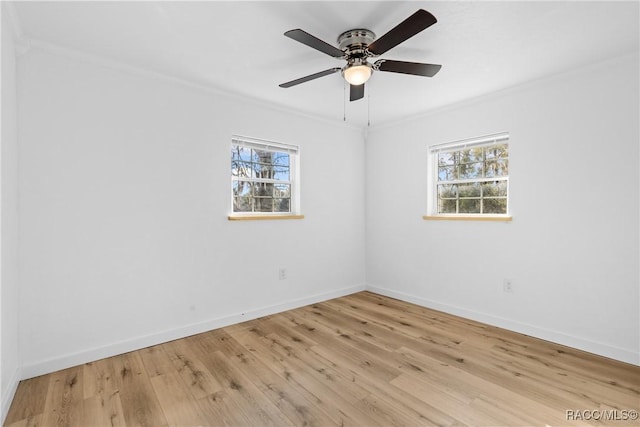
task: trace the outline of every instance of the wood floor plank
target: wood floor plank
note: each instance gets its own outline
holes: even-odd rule
[[[233,427],[242,426],[252,426],[252,420],[247,417],[242,407],[242,403],[237,401],[224,390],[221,390],[196,401],[201,410],[203,415],[207,420],[212,421],[212,425]]]
[[[429,405],[419,402],[409,395],[396,390],[395,396],[387,392],[389,386],[385,381],[382,387],[379,381],[368,381],[372,376],[368,370],[373,365],[366,358],[362,359],[354,358],[335,360],[333,351],[326,353],[322,351],[325,347],[321,346],[313,346],[311,351],[299,354],[304,354],[305,364],[310,367],[314,366],[310,360],[314,358],[326,360],[331,368],[322,368],[322,374],[329,375],[332,379],[343,377],[345,381],[359,385],[360,391],[351,387],[345,389],[349,393],[344,399],[348,401],[383,425],[449,425],[457,421]],[[295,347],[297,343],[294,335],[287,348]],[[367,394],[355,402],[349,397]],[[312,334],[319,333],[318,329],[306,332]],[[316,335],[311,335],[318,338],[318,343],[324,340]],[[351,349],[350,355],[355,356],[355,350]],[[297,324],[296,328],[304,328],[304,325]],[[335,389],[342,390],[341,386]]]
[[[250,421],[250,425],[271,426],[281,426],[294,425],[278,409],[252,382],[247,379],[245,374],[235,367],[221,351],[217,351],[203,356],[206,360],[204,362],[210,369],[218,381],[224,386],[223,390],[236,401],[240,403],[241,410],[245,417]]]
[[[640,367],[616,361],[455,316],[367,292],[342,297],[78,366],[20,382],[4,427],[71,426],[94,427],[167,426],[450,426],[632,426],[637,420],[568,420],[566,411],[610,411],[613,417],[627,411],[640,411]]]
[[[378,305],[369,307],[365,304],[356,305],[345,301],[333,300],[322,304],[336,311],[349,315],[359,322],[362,327],[370,327],[375,329],[378,335],[383,335],[385,342],[397,344],[394,341],[402,341],[402,345],[409,343],[417,344],[422,340],[427,341],[426,345],[434,344],[446,346],[457,346],[466,339],[468,335],[464,333],[459,333],[450,325],[444,330],[439,323],[425,317],[419,318],[393,314],[393,310],[381,309]],[[389,323],[377,314],[387,312],[386,319],[394,319],[393,323]]]
[[[345,395],[340,395],[338,386],[328,382],[326,378],[320,378],[311,372],[328,368],[329,365],[307,366],[297,360],[297,355],[276,337],[270,336],[258,328],[253,328],[247,332],[255,335],[247,345],[256,350],[254,354],[260,358],[265,357],[264,362],[270,365],[283,378],[308,400],[312,402],[333,420],[334,425],[356,426],[361,425],[376,426],[380,423],[358,410],[353,410],[351,404],[344,399]]]
[[[502,425],[500,418],[494,418],[478,411],[469,411],[469,405],[464,401],[460,401],[450,394],[444,393],[428,384],[420,381],[416,381],[415,377],[405,374],[403,374],[389,383],[393,386],[403,390],[409,390],[411,394],[446,413],[452,414],[458,420],[470,426],[497,426]]]
[[[160,403],[161,407],[169,426],[175,427],[188,426],[204,426],[215,425],[215,422],[209,423],[206,417],[206,413],[202,411],[196,400],[188,388],[181,380],[178,373],[174,371],[168,371],[160,375],[156,375],[150,378],[151,383]]]
[[[356,406],[377,419],[381,420],[381,424],[387,426],[391,425],[396,426],[451,426],[456,424],[457,420],[429,404],[420,401],[410,394],[396,391],[390,392],[393,387],[387,387],[386,391],[378,390],[360,401]]]
[[[370,375],[383,381],[387,382],[398,376],[402,372],[400,368],[389,363],[388,352],[375,351],[377,347],[358,339],[353,332],[347,329],[343,323],[337,331],[332,330],[322,321],[318,321],[313,328],[302,327],[306,328],[308,334],[320,344],[310,349],[333,363],[347,363],[356,372],[360,375]]]
[[[199,339],[202,335],[189,339],[177,340],[163,345],[165,352],[172,363],[174,368],[180,376],[183,383],[187,385],[195,399],[202,399],[206,397],[222,390],[222,386],[208,370],[194,352],[195,345],[194,342]]]
[[[31,416],[12,423],[6,423],[5,426],[8,427],[45,427],[42,423],[42,414],[39,414],[35,416]]]
[[[574,395],[576,390],[583,390],[576,398],[583,402],[589,396],[594,404],[611,406],[620,405],[630,408],[637,406],[640,400],[640,395],[634,392],[633,388],[621,387],[619,383],[613,380],[603,381],[594,378],[591,372],[577,370],[563,364],[546,362],[545,369],[540,369],[540,359],[532,360],[528,358],[517,358],[501,359],[498,355],[495,359],[504,361],[500,366],[506,371],[510,371],[513,375],[523,379],[529,379],[538,383],[547,389],[552,388],[562,390],[567,394]],[[562,376],[562,384],[558,383],[557,378]],[[588,389],[583,388],[588,384]],[[493,350],[492,355],[497,354]]]
[[[83,365],[83,394],[85,399],[100,395],[109,394],[118,390],[116,383],[115,370],[112,357],[88,363]]]
[[[139,352],[131,352],[112,358],[116,375],[116,379],[125,420],[127,426],[144,427],[154,427],[167,426],[168,424],[141,359]]]
[[[370,374],[370,365],[356,359],[339,358],[337,362],[333,352],[323,352],[321,344],[311,348],[305,353],[307,357],[313,357],[323,361],[331,367],[330,373],[335,376],[340,375],[361,387],[368,394],[355,405],[360,408],[364,408],[364,412],[370,412],[380,419],[386,420],[384,425],[395,425],[399,420],[408,418],[411,422],[403,422],[399,425],[451,425],[455,420],[433,407],[417,400],[411,395],[398,390],[393,393],[388,392],[390,388],[387,381],[381,381],[379,376]],[[310,332],[305,324],[291,323],[296,325],[295,328],[308,333],[315,333],[316,329]],[[393,358],[393,362],[397,362],[398,370],[411,365]],[[388,352],[387,357],[392,356]],[[411,366],[411,370],[416,368]]]
[[[273,402],[294,425],[313,426],[326,426],[336,424],[310,401],[306,399],[282,377],[253,354],[255,350],[250,343],[248,348],[240,344],[241,337],[251,334],[244,328],[228,328],[229,337],[234,339],[216,340],[216,348],[220,349],[239,370],[252,372],[248,379],[252,382]]]
[[[444,364],[428,355],[420,354],[407,349],[401,349],[401,354],[415,365],[421,368],[418,372],[413,373],[413,377],[416,382],[423,382],[433,389],[438,390],[440,394],[448,395],[472,408],[478,400],[491,396],[497,400],[509,402],[509,408],[516,408],[518,414],[525,414],[530,411],[540,414],[544,414],[549,423],[558,423],[564,420],[560,420],[560,412],[538,401],[541,396],[547,403],[549,398],[541,391],[539,395],[529,392],[521,393],[504,386],[510,384],[505,381],[494,382],[486,380],[482,377],[469,372],[458,364]],[[532,388],[536,384],[528,383],[521,388],[522,390]],[[505,417],[513,417],[509,411],[505,411]],[[525,425],[524,419],[520,418],[520,423]]]
[[[41,415],[44,411],[45,404],[50,380],[50,376],[45,375],[21,381],[17,389],[11,406],[6,419],[4,423],[11,424],[23,420],[28,420]]]
[[[168,374],[174,372],[174,365],[165,351],[165,346],[159,345],[149,347],[139,350],[140,357],[149,377]]]
[[[83,373],[83,367],[79,366],[59,371],[49,375],[49,384],[45,406],[42,418],[42,424],[46,426],[75,426],[82,427],[84,422],[83,409],[83,387],[82,383]]]
[[[343,358],[335,362],[331,361],[332,357],[320,350],[323,346],[313,346],[310,351],[302,352],[303,348],[299,348],[300,359],[308,366],[313,367],[315,361],[324,359],[329,364],[330,368],[316,369],[333,381],[341,377],[347,385],[345,390],[348,394],[344,399],[348,401],[383,425],[448,425],[457,421],[440,411],[428,405],[418,403],[413,397],[401,392],[396,392],[396,396],[393,396],[386,391],[389,387],[387,383],[369,379],[373,377],[362,367],[369,367],[368,361],[348,362]],[[302,340],[296,339],[295,334],[289,333],[291,341],[287,347],[294,348],[301,345]],[[296,324],[295,329],[299,330],[305,326]],[[356,402],[352,402],[352,397],[357,398]],[[387,357],[391,355],[384,353]]]
[[[112,392],[102,393],[84,399],[83,404],[83,420],[81,425],[88,427],[99,427],[103,426],[118,427],[125,427],[126,424],[119,393],[117,390]]]
[[[115,376],[115,369],[113,363],[113,358],[107,358],[92,362],[83,365],[83,388],[84,392],[83,411],[83,424],[87,426],[126,426],[119,392]]]
[[[593,355],[536,339],[536,345],[531,345],[526,348],[510,348],[504,343],[491,347],[490,353],[494,355],[499,353],[508,355],[511,362],[536,371],[541,374],[554,374],[573,378],[593,385],[597,385],[607,390],[607,393],[620,394],[636,398],[635,401],[640,400],[640,373],[629,369],[623,364],[617,363],[612,366],[602,363],[602,358],[593,359]],[[580,358],[581,354],[584,354],[584,358]]]
[[[216,382],[221,385],[225,395],[241,403],[242,412],[252,425],[291,425],[290,421],[274,405],[246,376],[240,369],[236,368],[218,346],[216,337],[222,337],[222,342],[226,340],[230,341],[231,337],[225,331],[219,331],[212,333],[207,333],[198,337],[197,342],[193,347],[195,356],[200,360],[213,376]],[[196,339],[192,338],[192,342]]]

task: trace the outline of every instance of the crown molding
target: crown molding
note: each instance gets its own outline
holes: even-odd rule
[[[24,33],[22,29],[22,26],[13,2],[7,1],[2,1],[2,11],[6,16],[11,28],[14,38],[19,40],[24,38]]]
[[[31,49],[31,43],[29,38],[25,36],[21,22],[16,11],[14,2],[2,1],[2,10],[3,16],[6,16],[6,22],[8,22],[14,41],[15,55],[20,56],[25,54]]]
[[[163,81],[220,96],[225,96],[250,102],[263,107],[321,122],[337,127],[355,130],[362,130],[363,126],[348,123],[343,120],[333,120],[329,118],[317,116],[311,113],[302,112],[290,107],[273,103],[239,94],[218,86],[199,82],[144,68],[135,66],[99,55],[86,52],[30,37],[24,33],[22,25],[15,6],[15,2],[0,0],[2,4],[2,11],[7,17],[13,35],[16,56],[23,56],[33,49],[37,49],[48,53],[73,59],[83,62],[135,75],[139,77]]]
[[[131,65],[127,63],[111,59],[107,57],[86,52],[41,40],[25,37],[22,42],[26,47],[25,52],[29,50],[38,50],[58,56],[65,57],[86,63],[126,73],[147,79],[158,80],[218,96],[224,96],[245,101],[262,107],[295,115],[343,128],[347,128],[361,130],[360,126],[355,125],[341,121],[316,116],[312,114],[301,112],[286,106],[275,104],[262,100],[245,96],[214,85],[194,81],[149,69]]]
[[[524,92],[536,88],[536,86],[561,79],[573,78],[573,77],[599,70],[605,70],[614,67],[618,67],[617,63],[621,61],[634,61],[637,65],[639,57],[639,52],[635,50],[584,65],[575,67],[530,80],[519,83],[500,89],[432,108],[402,118],[390,120],[371,126],[371,132],[392,128],[413,123],[417,123],[427,118],[452,111],[469,106],[481,104],[485,102],[503,98],[510,95]]]

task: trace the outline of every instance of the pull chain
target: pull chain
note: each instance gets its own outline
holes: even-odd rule
[[[346,81],[343,81],[343,121],[347,122],[346,121]]]
[[[369,87],[367,91],[367,127],[370,127],[370,99],[371,87],[369,84]]]

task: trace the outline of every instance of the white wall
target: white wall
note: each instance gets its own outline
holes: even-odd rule
[[[2,140],[0,156],[0,178],[1,182],[0,215],[1,219],[0,228],[1,255],[0,276],[0,331],[0,422],[4,420],[17,386],[20,374],[18,313],[19,292],[18,281],[18,168],[16,74],[15,48],[11,27],[6,14],[2,12],[1,81],[1,136]],[[3,2],[2,9],[6,6]]]
[[[20,239],[20,345],[23,378],[361,289],[366,282],[372,290],[639,364],[638,225],[638,57],[627,57],[504,92],[397,125],[370,129],[366,149],[359,130],[315,120],[232,97],[107,68],[85,61],[32,49],[18,60]],[[511,132],[513,223],[423,222],[426,204],[426,148],[430,144],[507,130]],[[229,222],[229,146],[232,133],[301,145],[303,221]],[[502,279],[514,280],[515,293],[502,293]],[[277,280],[280,267],[288,268],[288,280]],[[600,174],[597,179],[587,179],[595,164]]]
[[[21,226],[20,266],[22,291],[21,330],[24,378],[30,376],[288,308],[364,289],[364,143],[359,129],[325,123],[220,94],[208,92],[141,75],[131,74],[34,49],[19,58],[19,91]],[[302,220],[280,221],[228,221],[230,182],[230,142],[232,133],[301,145]],[[287,268],[287,280],[278,280],[278,268]]]
[[[625,57],[506,91],[405,122],[371,130],[366,145],[367,284],[375,291],[640,365],[639,338],[639,176],[638,172],[639,120],[638,55]],[[421,216],[426,213],[426,181],[427,147],[432,144],[500,132],[510,131],[510,183],[513,223],[424,221]],[[513,279],[514,292],[508,295],[502,291],[504,278]]]

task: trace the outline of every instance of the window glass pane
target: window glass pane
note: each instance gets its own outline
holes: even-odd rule
[[[260,163],[271,164],[272,162],[272,157],[274,153],[270,151],[260,150],[256,149],[252,149],[253,153],[252,160],[254,162]]]
[[[236,212],[252,212],[252,203],[253,199],[250,197],[234,197],[233,200],[233,211]]]
[[[508,171],[508,160],[498,160],[497,163],[497,169],[495,177],[496,176],[508,176],[509,172]]]
[[[440,152],[442,153],[438,153],[438,165],[441,166],[450,165],[454,165],[457,154],[457,152]]]
[[[273,179],[283,181],[289,181],[290,179],[290,171],[289,167],[276,166],[275,168],[274,166],[274,175]]]
[[[290,185],[288,184],[275,184],[274,187],[274,197],[279,198],[290,198],[291,196]]]
[[[479,199],[460,199],[459,204],[459,213],[480,213],[480,206],[481,204]]]
[[[508,157],[508,144],[502,144],[488,147],[485,147],[485,156],[487,160],[492,159],[504,159]]]
[[[258,198],[254,198],[254,207],[255,212],[273,212],[273,198],[268,198],[256,197]]]
[[[493,181],[491,182],[486,182],[482,184],[482,191],[483,197],[503,197],[507,195],[507,181]]]
[[[255,163],[254,165],[255,173],[255,177],[257,178],[270,179],[274,179],[274,169],[272,165],[271,164]]]
[[[499,198],[495,199],[483,199],[483,213],[506,214],[507,212],[507,202],[506,198]]]
[[[444,166],[438,168],[438,180],[441,181],[448,181],[457,179],[456,167],[454,166]]]
[[[485,162],[485,171],[486,169],[485,176],[488,177],[495,177],[508,176],[508,160],[493,160]]]
[[[442,184],[437,186],[438,192],[438,198],[456,198],[457,196],[457,186],[455,185],[450,185]]]
[[[273,153],[273,162],[272,160],[273,165],[278,166],[282,166],[286,167],[290,166],[290,160],[289,155],[290,154],[277,152],[278,153]]]
[[[483,148],[482,147],[478,148],[472,148],[459,151],[459,164],[469,163],[473,163],[480,162],[484,160],[483,155]]]
[[[478,178],[482,177],[482,171],[483,163],[475,162],[477,163],[470,163],[460,164],[458,167],[458,179],[471,179]]]
[[[498,173],[498,167],[497,163],[494,159],[493,161],[489,161],[485,162],[485,174],[484,176],[489,178],[499,176]]]
[[[457,213],[456,211],[456,207],[457,201],[454,199],[442,199],[438,200],[438,213]]]
[[[252,195],[251,194],[251,188],[252,186],[250,182],[244,181],[234,181],[232,187],[234,196],[243,196],[243,197]]]
[[[478,178],[482,176],[482,172],[483,164],[482,162],[478,162],[474,163],[459,164],[459,179],[469,179]]]
[[[254,196],[259,197],[273,197],[274,191],[274,184],[272,183],[268,183],[256,182],[258,183],[254,183],[253,190],[254,188]]]
[[[251,163],[244,162],[240,161],[232,161],[232,176],[248,178],[254,177],[253,167]]]
[[[458,184],[458,192],[460,197],[481,197],[481,188],[480,183],[470,183],[468,184]]]
[[[278,198],[274,199],[274,212],[290,212],[290,199],[288,198],[283,198],[279,199]]]
[[[250,162],[251,160],[251,149],[237,146],[233,146],[232,149],[232,161],[239,161]]]

